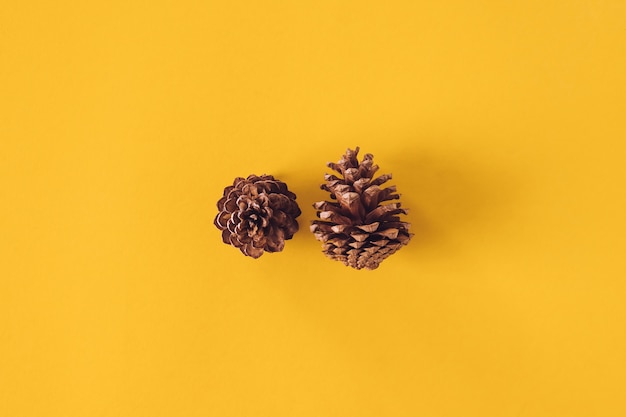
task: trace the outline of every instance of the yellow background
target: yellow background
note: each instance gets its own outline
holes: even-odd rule
[[[0,416],[626,416],[626,255],[625,185],[626,5],[623,1],[340,1],[2,2],[0,18]],[[326,196],[318,187],[330,162],[354,145],[374,154],[382,172],[392,172],[415,232],[414,240],[375,271],[354,271],[325,258],[307,227],[315,212],[310,204]],[[256,261],[223,244],[212,222],[223,187],[249,173],[272,173],[289,184],[302,208],[301,230],[281,254],[269,254]]]

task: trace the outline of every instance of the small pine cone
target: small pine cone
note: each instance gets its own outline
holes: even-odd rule
[[[215,226],[222,231],[222,242],[238,247],[244,255],[258,258],[265,252],[279,252],[283,250],[285,241],[291,239],[298,230],[298,225],[296,218],[302,213],[295,200],[297,196],[288,190],[287,185],[270,175],[250,175],[246,179],[239,177],[235,179],[233,185],[225,188],[223,196],[217,203],[219,212],[214,221]]]
[[[402,221],[398,215],[407,213],[405,209],[400,208],[400,203],[380,204],[385,201],[399,199],[395,185],[384,188],[379,187],[393,177],[389,174],[381,175],[373,180],[374,173],[380,168],[373,164],[373,155],[367,153],[359,164],[357,157],[360,148],[356,147],[354,151],[349,149],[338,163],[327,163],[329,167],[341,174],[342,178],[327,174],[325,176],[326,183],[320,187],[329,192],[332,202],[322,201],[313,204],[320,219],[312,222],[311,229],[317,240],[323,242],[323,252],[329,257],[357,269],[376,269],[382,261],[408,243],[412,235],[408,231],[410,224]]]

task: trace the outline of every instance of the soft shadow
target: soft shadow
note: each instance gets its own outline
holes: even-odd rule
[[[513,205],[517,188],[512,173],[490,160],[488,155],[481,155],[476,152],[466,153],[461,150],[447,152],[424,149],[417,147],[407,148],[374,160],[381,166],[380,173],[392,172],[393,178],[388,184],[395,184],[402,195],[401,199],[402,205],[410,210],[407,219],[412,225],[411,231],[415,234],[411,242],[404,251],[421,252],[426,249],[441,250],[459,250],[473,239],[488,239],[489,233],[505,220]]]

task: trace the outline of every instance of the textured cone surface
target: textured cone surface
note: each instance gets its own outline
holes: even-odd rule
[[[285,241],[291,239],[298,230],[298,224],[296,219],[301,213],[296,201],[296,195],[288,190],[287,185],[270,175],[251,175],[246,178],[239,177],[234,180],[233,185],[225,188],[223,196],[216,204],[219,212],[214,221],[215,226],[222,231],[222,239],[224,243],[232,245],[240,249],[243,254],[257,259],[265,252],[279,252],[283,250]]]
[[[325,181],[321,188],[329,192],[332,201],[321,201],[314,204],[320,219],[312,221],[311,230],[322,243],[323,252],[329,257],[357,269],[376,269],[382,261],[408,243],[412,235],[409,231],[410,224],[402,221],[398,215],[406,213],[399,202],[388,202],[399,199],[395,186],[381,188],[392,176],[387,174],[372,178],[379,167],[373,164],[373,156],[367,153],[360,163],[357,158],[359,147],[354,150],[347,149],[346,153],[338,163],[328,163],[329,167],[336,171],[340,176],[326,174]]]

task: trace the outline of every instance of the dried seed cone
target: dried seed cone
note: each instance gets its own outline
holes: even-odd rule
[[[401,220],[398,214],[406,214],[400,203],[383,203],[392,200],[400,199],[395,186],[380,187],[392,177],[389,173],[372,178],[379,167],[373,164],[373,155],[366,153],[360,163],[357,158],[359,147],[354,150],[348,150],[338,163],[328,163],[328,167],[338,172],[341,176],[325,174],[325,183],[320,187],[329,192],[332,201],[321,201],[314,204],[320,219],[312,221],[311,230],[317,239],[323,242],[323,252],[329,257],[357,269],[376,269],[382,261],[408,243],[412,235],[409,231],[410,224]]]
[[[302,213],[295,200],[297,196],[288,190],[287,185],[270,175],[250,175],[246,179],[239,177],[234,180],[233,185],[225,188],[223,196],[217,203],[219,212],[214,221],[215,226],[222,231],[222,242],[238,247],[244,255],[258,258],[265,252],[279,252],[283,250],[285,241],[291,239],[298,230],[298,225],[296,218]]]

